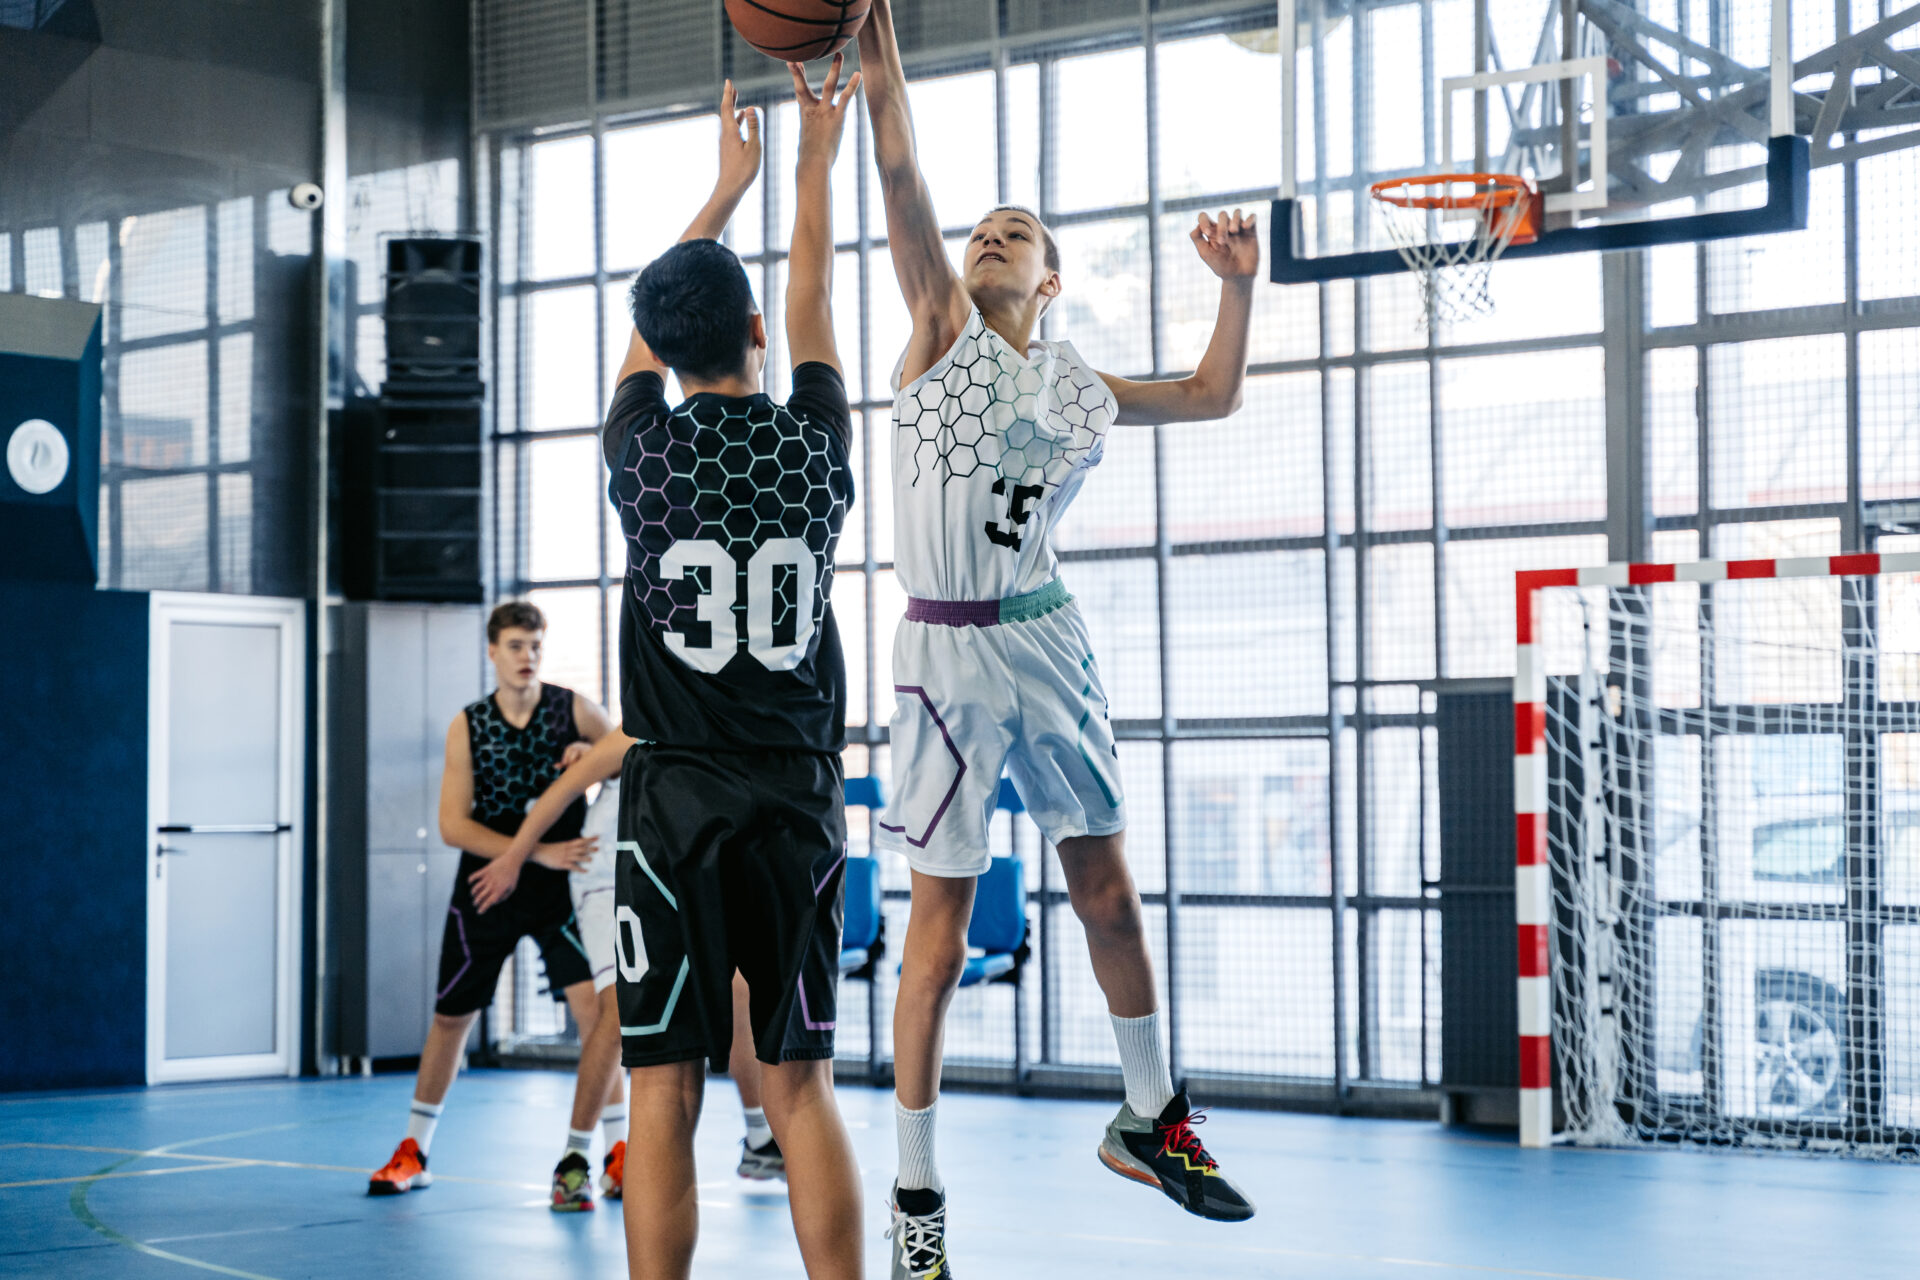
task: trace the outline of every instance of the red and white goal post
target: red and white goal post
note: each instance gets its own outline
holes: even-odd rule
[[[1920,723],[1920,552],[1521,571],[1516,577],[1515,777],[1521,1145],[1653,1141],[1911,1156],[1920,1126]],[[1563,1131],[1555,1133],[1555,1063],[1561,1072]]]

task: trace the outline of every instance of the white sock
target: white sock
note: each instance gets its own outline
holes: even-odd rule
[[[609,1152],[614,1145],[626,1139],[628,1126],[628,1108],[625,1101],[603,1107],[601,1124]]]
[[[907,1109],[896,1100],[895,1108],[899,1167],[897,1185],[902,1189],[944,1190],[935,1163],[934,1147],[937,1100],[922,1110]]]
[[[423,1155],[428,1153],[440,1117],[444,1109],[444,1104],[428,1104],[416,1098],[411,1101],[406,1137],[414,1139]]]
[[[584,1158],[588,1156],[590,1152],[593,1132],[591,1128],[583,1130],[569,1127],[566,1148],[566,1154],[577,1153]]]
[[[762,1108],[742,1106],[747,1130],[746,1139],[749,1147],[757,1150],[764,1147],[771,1140],[773,1135]]]
[[[1121,1061],[1128,1105],[1141,1118],[1157,1118],[1174,1096],[1170,1073],[1161,1042],[1159,1013],[1155,1012],[1140,1018],[1124,1018],[1110,1014]]]

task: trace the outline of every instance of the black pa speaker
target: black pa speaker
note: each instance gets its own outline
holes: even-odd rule
[[[444,602],[481,602],[484,598],[481,567],[483,464],[481,407],[477,402],[383,399],[375,412],[372,457],[372,592],[375,599]]]
[[[8,293],[0,295],[0,447],[4,447],[6,464],[0,476],[0,577],[95,583],[97,578],[101,373],[101,308],[95,305]]]
[[[387,241],[385,325],[387,376],[384,395],[480,396],[481,241],[470,237],[405,237]]]

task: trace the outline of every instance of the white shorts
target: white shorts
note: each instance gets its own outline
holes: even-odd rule
[[[575,871],[568,878],[580,938],[590,966],[596,995],[616,981],[615,954],[615,872],[620,783],[615,777],[603,783],[599,794],[589,808],[581,834],[600,838],[590,866],[584,871]]]
[[[929,875],[966,878],[984,873],[990,861],[988,834],[1004,769],[1029,813],[1048,841],[1118,833],[1127,823],[1108,705],[1079,608],[1067,596],[1064,603],[1039,617],[982,627],[907,620],[898,625],[893,654],[896,706],[891,723],[892,795],[879,820],[878,846],[902,853],[914,869]]]

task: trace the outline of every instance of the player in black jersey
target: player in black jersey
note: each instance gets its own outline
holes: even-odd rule
[[[853,1153],[833,1096],[831,1075],[845,847],[840,754],[845,744],[845,667],[829,597],[837,536],[852,498],[850,412],[832,325],[829,175],[858,75],[839,93],[840,58],[817,97],[793,65],[800,128],[786,314],[794,393],[781,405],[760,392],[767,337],[742,264],[716,240],[759,170],[757,118],[723,97],[719,185],[680,243],[642,271],[631,293],[636,328],[602,435],[628,552],[621,630],[623,730],[638,741],[623,765],[616,896],[622,1055],[632,1083],[626,1215],[630,1270],[636,1277],[688,1276],[698,1224],[691,1142],[708,1061],[726,1063],[733,1031],[731,984],[736,969],[747,980],[753,1050],[763,1065],[763,1106],[789,1170],[790,1206],[801,1251],[812,1280],[854,1280],[862,1274],[861,1208]],[[689,397],[676,408],[665,401],[664,374],[670,367]]]
[[[556,1000],[565,999],[585,1036],[598,1016],[590,967],[576,928],[567,878],[569,870],[594,855],[594,840],[581,838],[586,805],[579,800],[553,826],[509,898],[483,913],[474,903],[472,877],[507,851],[527,809],[564,768],[613,727],[607,713],[589,698],[538,679],[546,622],[537,607],[524,602],[507,602],[494,609],[488,623],[488,654],[498,678],[494,692],[457,713],[448,730],[439,814],[440,837],[463,851],[443,935],[434,1016],[422,1054],[406,1135],[386,1165],[369,1177],[369,1195],[392,1195],[431,1185],[427,1164],[432,1137],[474,1019],[491,1002],[500,971],[523,937],[532,936],[540,948],[550,989]]]

